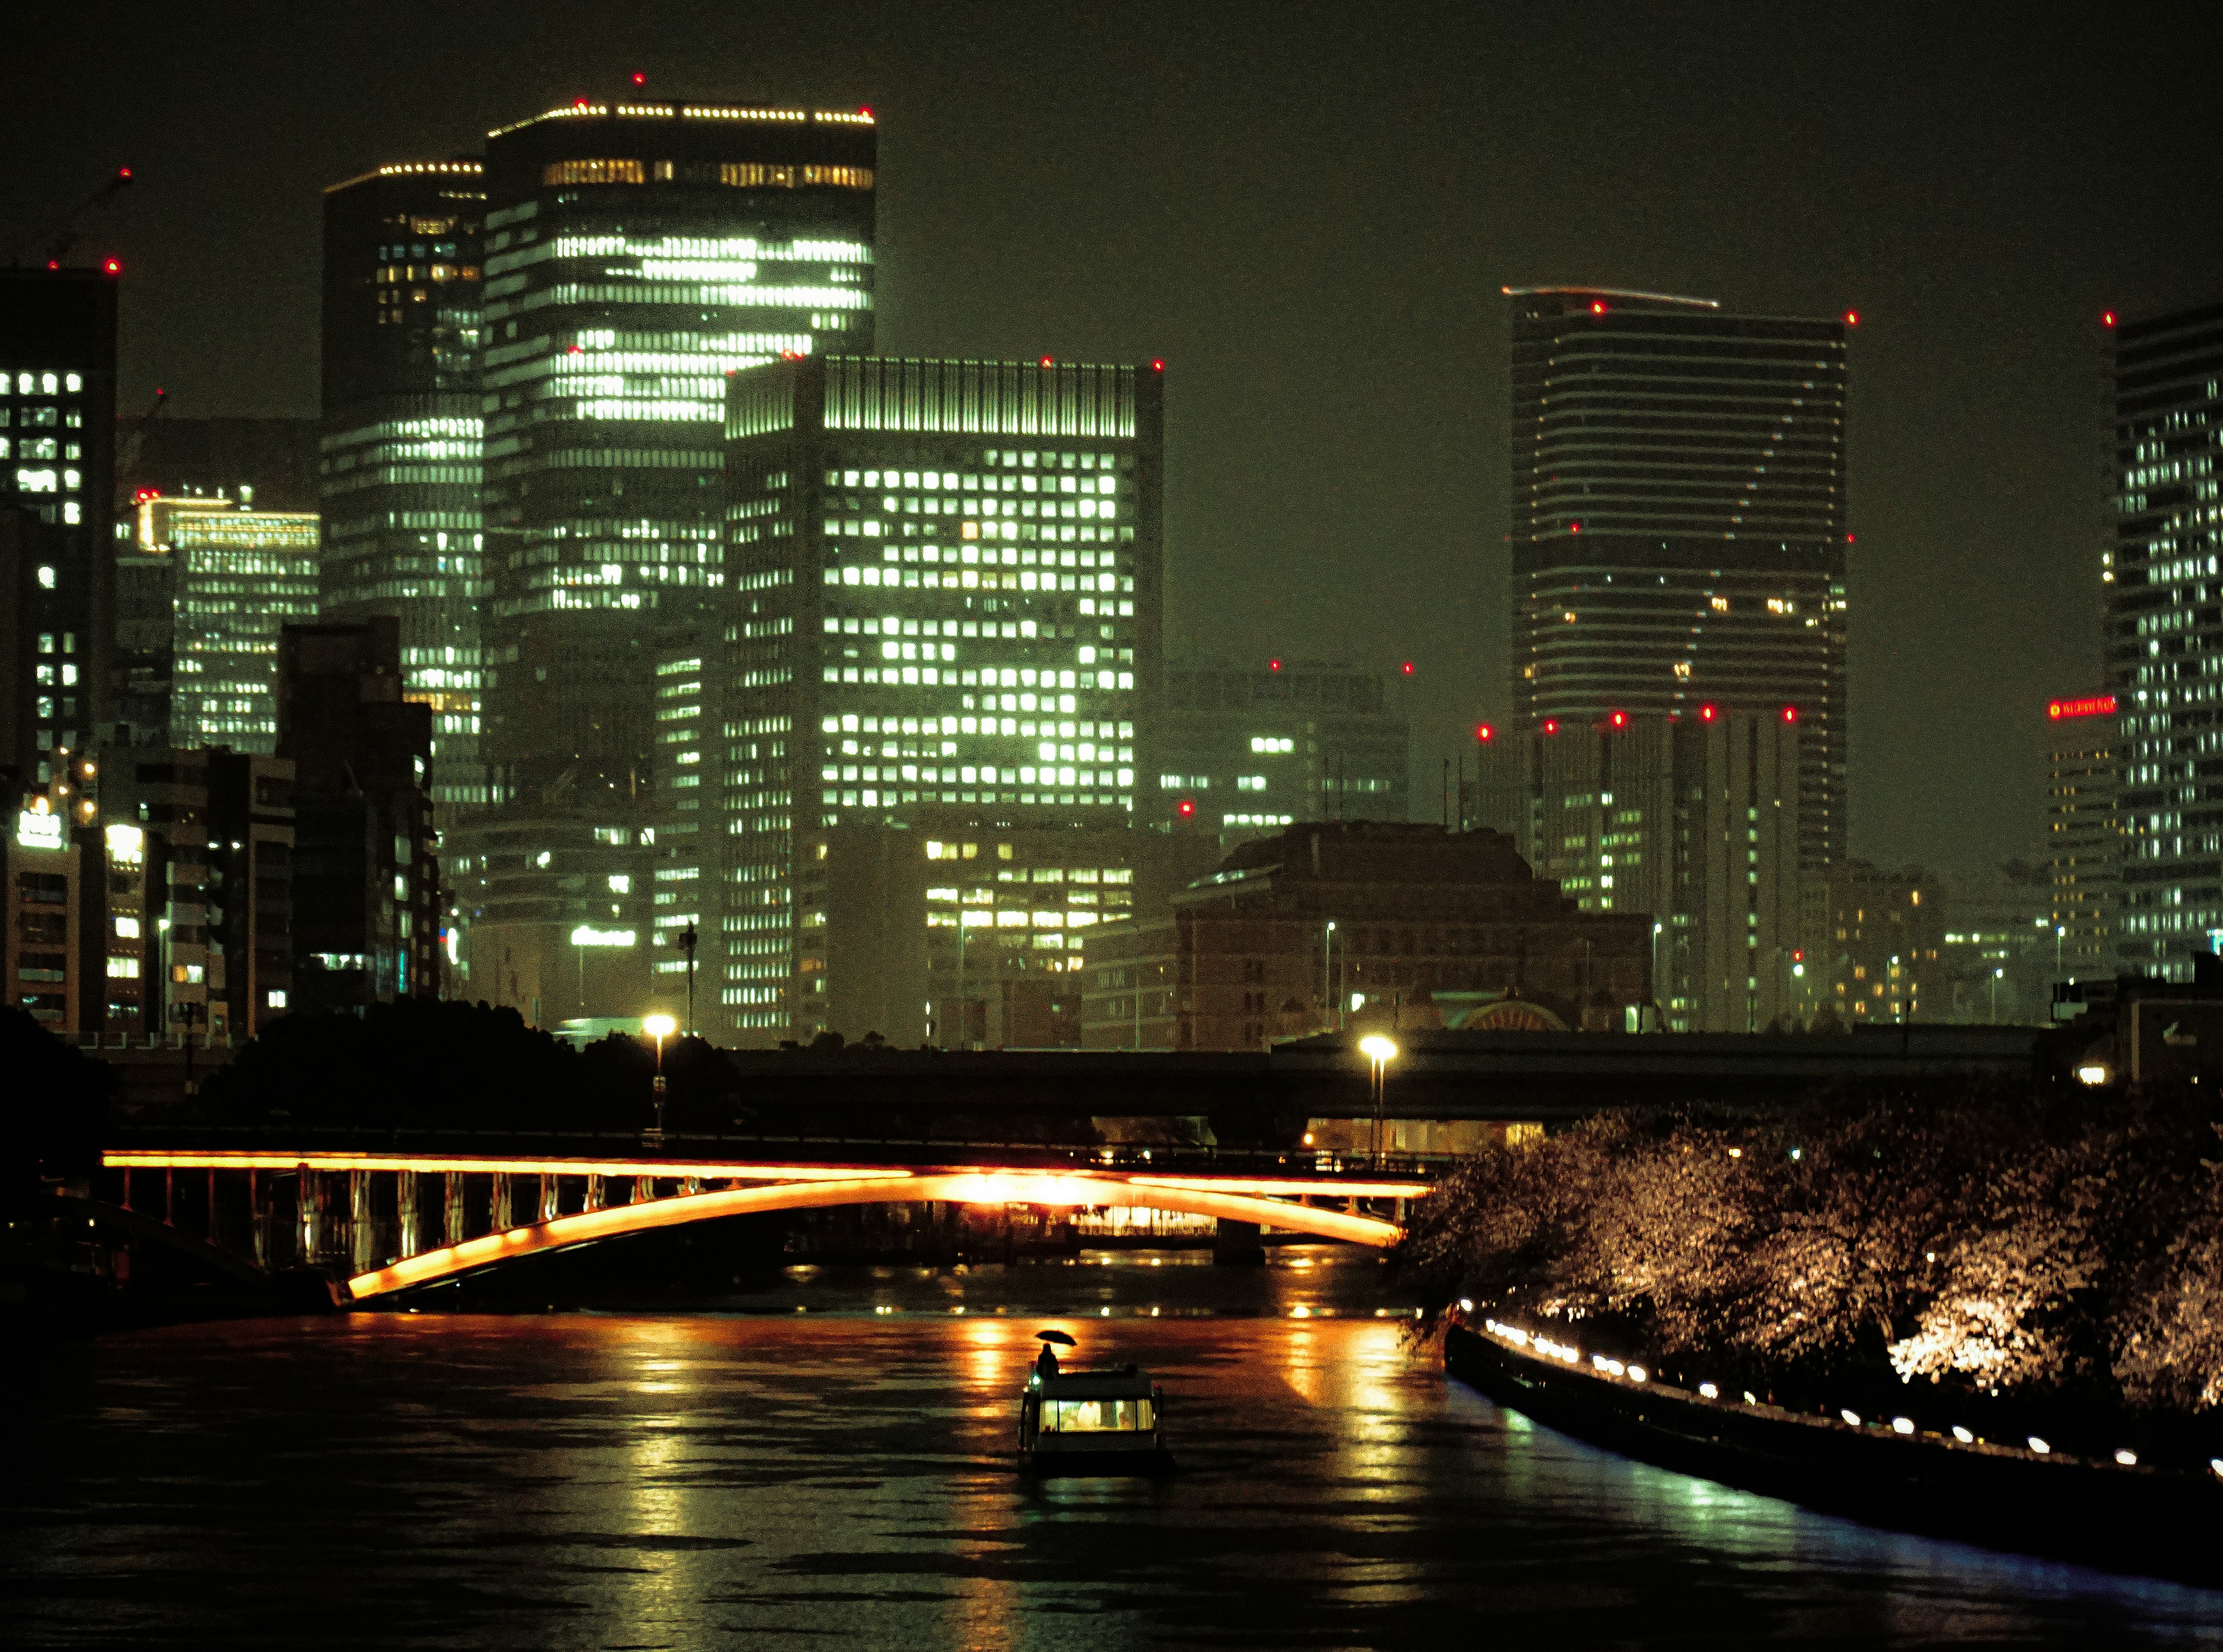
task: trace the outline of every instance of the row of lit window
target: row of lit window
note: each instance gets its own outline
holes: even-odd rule
[[[587,159],[551,162],[543,166],[543,186],[591,185],[644,185],[649,182],[713,183],[736,188],[771,188],[826,187],[865,190],[873,188],[874,175],[872,168],[851,166],[774,164],[753,162],[687,163],[664,160],[645,162],[638,159]]]
[[[19,371],[14,374],[16,393],[20,396],[73,394],[82,392],[83,380],[79,373],[56,371]],[[6,391],[9,375],[5,370],[0,370],[0,394]]]

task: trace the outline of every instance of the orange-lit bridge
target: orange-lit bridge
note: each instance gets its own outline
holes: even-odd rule
[[[1381,1247],[1395,1242],[1406,1203],[1430,1190],[1426,1174],[1393,1174],[1301,1157],[1259,1167],[1164,1166],[1105,1153],[1090,1163],[1043,1164],[1036,1153],[981,1153],[971,1163],[833,1162],[703,1159],[657,1149],[601,1157],[426,1152],[133,1148],[103,1154],[125,1206],[143,1210],[158,1201],[163,1221],[205,1231],[207,1244],[249,1254],[269,1271],[303,1263],[341,1272],[354,1301],[368,1302],[531,1257],[639,1232],[736,1215],[859,1204],[933,1203],[1069,1210],[1121,1207],[1190,1215]]]

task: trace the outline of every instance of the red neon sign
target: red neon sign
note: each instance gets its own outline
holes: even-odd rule
[[[2117,710],[2117,698],[2110,694],[2049,701],[2047,713],[2050,721],[2114,714]]]

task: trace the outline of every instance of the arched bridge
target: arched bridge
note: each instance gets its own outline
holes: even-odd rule
[[[164,1219],[178,1219],[180,1178],[212,1243],[227,1242],[273,1269],[296,1263],[337,1265],[354,1301],[368,1302],[534,1256],[623,1235],[727,1216],[846,1205],[936,1202],[1067,1209],[1124,1207],[1190,1215],[1383,1247],[1396,1241],[1407,1202],[1428,1193],[1427,1177],[1303,1159],[1263,1170],[1156,1169],[1148,1164],[957,1163],[721,1161],[655,1152],[600,1158],[407,1152],[128,1149],[104,1153],[104,1166],[120,1175],[123,1203],[145,1208],[157,1185]]]

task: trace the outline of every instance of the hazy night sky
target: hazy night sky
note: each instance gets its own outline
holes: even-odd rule
[[[648,72],[652,96],[870,106],[880,118],[878,348],[885,353],[1168,360],[1169,650],[1416,663],[1416,813],[1432,817],[1436,763],[1477,717],[1506,710],[1504,282],[1563,281],[1661,288],[1763,311],[1861,314],[1852,354],[1851,790],[1855,854],[1967,873],[2026,850],[2043,835],[2042,702],[2097,681],[2103,308],[2134,315],[2223,296],[2215,9],[1797,8],[845,5],[234,5],[198,6],[47,8],[10,19],[11,100],[0,113],[0,217],[11,248],[43,238],[118,163],[140,178],[78,251],[124,257],[125,411],[167,386],[173,417],[316,411],[319,190],[379,162],[477,152],[487,128]]]

